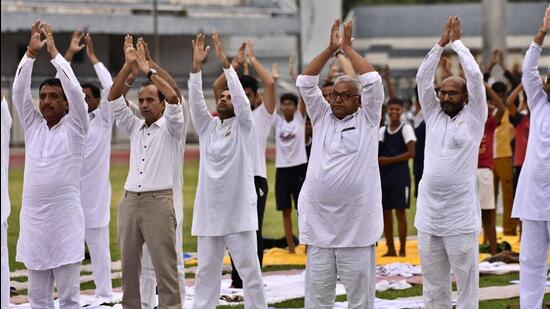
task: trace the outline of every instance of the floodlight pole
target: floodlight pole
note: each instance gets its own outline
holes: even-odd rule
[[[153,0],[153,25],[154,45],[154,57],[156,61],[160,62],[160,45],[158,31],[158,8],[157,10],[158,4],[158,0]]]
[[[483,58],[483,66],[486,67],[490,60],[492,51],[497,48],[502,49],[505,57],[507,53],[506,46],[507,22],[506,23],[507,12],[507,0],[482,0],[482,10],[481,14],[482,20]]]

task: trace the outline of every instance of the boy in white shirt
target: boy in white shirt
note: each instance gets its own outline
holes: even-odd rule
[[[295,246],[292,228],[292,219],[291,215],[293,199],[296,210],[298,207],[298,199],[301,188],[305,179],[307,168],[307,155],[305,145],[305,119],[306,115],[305,104],[301,104],[298,110],[299,101],[297,96],[287,92],[280,97],[280,105],[281,115],[277,114],[274,119],[276,148],[276,180],[275,184],[276,204],[277,210],[282,211],[283,215],[283,223],[285,235],[290,253],[295,253]]]
[[[193,43],[194,52],[192,72],[188,83],[191,119],[199,136],[200,150],[200,160],[199,177],[193,215],[192,235],[198,236],[198,257],[199,263],[195,279],[194,309],[212,309],[216,307],[219,295],[223,256],[227,247],[242,278],[244,287],[245,308],[267,308],[259,261],[257,257],[256,232],[258,225],[256,206],[256,194],[254,184],[253,148],[255,141],[255,123],[249,101],[235,71],[231,66],[224,53],[218,36],[215,32],[211,35],[215,45],[217,55],[223,66],[229,90],[222,91],[217,103],[217,111],[220,117],[213,117],[207,108],[202,89],[201,67],[211,47],[204,47],[204,35],[198,34]]]

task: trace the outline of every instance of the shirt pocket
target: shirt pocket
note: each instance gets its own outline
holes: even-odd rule
[[[470,130],[468,127],[467,123],[463,121],[458,121],[455,125],[453,129],[452,135],[451,135],[449,147],[453,149],[457,149],[462,148],[466,145],[470,143],[472,140],[472,135]]]
[[[359,141],[360,135],[357,129],[353,128],[354,129],[345,129],[340,133],[341,135],[341,151],[347,154],[349,154],[357,152],[359,148],[360,140]]]

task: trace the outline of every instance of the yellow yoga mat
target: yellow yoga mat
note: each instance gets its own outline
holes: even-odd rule
[[[306,254],[305,246],[300,245],[296,247],[296,254],[290,254],[287,249],[274,248],[267,250],[264,255],[263,262],[263,266],[282,265],[306,265]],[[417,240],[408,240],[406,248],[407,257],[382,257],[387,252],[386,241],[383,239],[378,242],[376,249],[376,265],[384,265],[397,262],[408,263],[415,265],[420,265],[420,259],[417,246]],[[511,245],[514,252],[519,252],[520,247],[519,236],[505,236],[500,233],[497,236],[497,242],[507,241]],[[197,260],[193,259],[186,261],[186,265],[192,266],[197,264]],[[481,253],[480,256],[480,261],[490,256],[489,254]],[[230,260],[228,256],[224,256],[224,264],[230,264]],[[395,243],[397,250],[399,247],[399,241],[395,239]],[[550,265],[550,254],[548,260]]]

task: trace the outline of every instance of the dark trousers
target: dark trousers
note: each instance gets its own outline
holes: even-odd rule
[[[256,231],[257,237],[257,250],[260,266],[261,267],[263,263],[263,241],[262,230],[263,220],[268,191],[268,186],[267,179],[259,176],[254,177],[255,186],[257,197],[257,206],[258,226],[258,230]],[[235,266],[231,258],[232,272],[231,276],[232,280],[232,286],[236,288],[242,288],[243,286],[242,279],[241,279]]]

